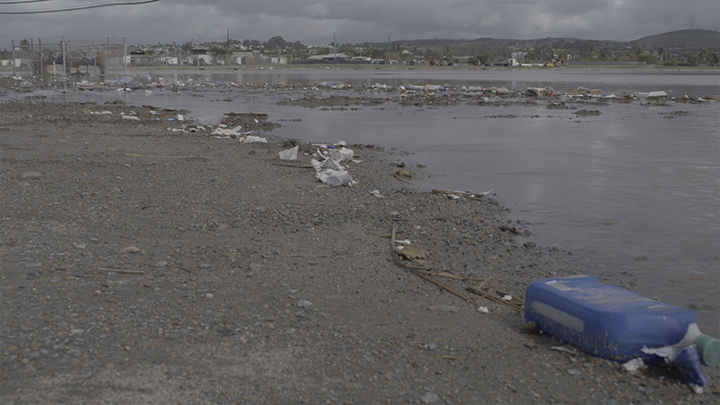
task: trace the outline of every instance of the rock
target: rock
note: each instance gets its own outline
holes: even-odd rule
[[[422,403],[427,404],[433,403],[439,401],[440,399],[438,395],[433,393],[428,393],[423,396],[420,399]]]
[[[39,172],[35,171],[28,171],[30,172],[25,172],[21,174],[21,178],[26,179],[35,179],[43,177],[43,174]]]
[[[313,306],[313,304],[311,301],[307,300],[300,300],[297,302],[297,306],[303,308]]]
[[[575,369],[569,369],[568,368],[567,373],[574,376],[579,376],[583,374],[582,371]]]

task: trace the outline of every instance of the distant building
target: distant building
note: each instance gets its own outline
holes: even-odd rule
[[[524,62],[527,55],[527,53],[525,52],[514,52],[511,54],[511,58],[514,59],[515,59],[520,62]]]
[[[342,60],[346,60],[350,59],[350,56],[346,54],[342,53],[332,53],[334,54],[320,55],[314,55],[307,58],[308,60],[315,61],[329,61]]]
[[[191,59],[192,57],[193,64],[199,64],[201,59],[205,64],[212,64],[212,56],[210,53],[210,49],[206,47],[197,47],[192,50],[192,54]]]
[[[130,51],[128,57],[126,57],[126,62],[131,65],[140,66],[146,66],[152,64],[152,58],[148,55],[146,51],[141,49],[135,49]]]
[[[269,54],[267,55],[263,55],[263,63],[266,64],[279,64],[284,65],[288,64],[288,55],[278,54],[272,55],[274,54]]]

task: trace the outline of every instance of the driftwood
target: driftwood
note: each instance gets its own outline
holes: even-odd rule
[[[474,300],[464,294],[441,282],[430,275],[429,272],[432,269],[428,267],[412,266],[405,264],[400,258],[400,256],[397,252],[395,246],[395,237],[397,226],[393,225],[391,240],[391,247],[393,262],[398,266],[406,269],[413,274],[426,280],[444,289],[468,302],[475,304]]]
[[[483,278],[470,278],[458,276],[449,272],[444,271],[437,274],[436,275],[436,276],[441,277],[464,281],[485,281],[485,279]]]
[[[517,310],[522,311],[523,305],[522,300],[517,297],[513,297],[513,301],[508,301],[504,299],[497,295],[497,293],[501,293],[504,295],[510,295],[505,293],[498,290],[495,293],[482,290],[481,287],[476,286],[472,286],[467,288],[467,290],[473,293],[481,296],[492,301],[508,306]]]

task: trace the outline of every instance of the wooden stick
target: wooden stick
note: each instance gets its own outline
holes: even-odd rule
[[[188,269],[181,267],[177,267],[180,268],[182,270],[183,270],[196,276],[198,276],[198,274]]]
[[[458,276],[454,274],[444,271],[437,274],[435,276],[465,281],[483,281],[486,279],[482,278],[470,278]]]
[[[317,258],[326,258],[338,256],[345,256],[352,257],[359,256],[365,254],[365,252],[350,254],[351,253],[338,252],[340,253],[335,253],[328,255],[315,255],[297,254],[293,254],[281,255],[279,256],[290,257],[296,257]]]
[[[458,291],[436,279],[425,272],[413,269],[409,269],[410,272],[444,289],[453,294],[470,303],[475,304],[474,300]]]
[[[521,311],[523,304],[516,301],[516,302],[507,301],[501,298],[490,293],[484,291],[476,287],[467,287],[467,290],[472,292],[485,298],[490,300],[510,307]]]
[[[144,271],[128,270],[111,269],[105,268],[99,268],[99,271],[108,272],[112,272],[126,274],[144,274]]]
[[[411,181],[404,178],[396,173],[393,176],[399,180],[403,181],[407,183],[412,183]]]
[[[391,245],[393,261],[398,266],[408,269],[411,273],[428,281],[444,289],[468,302],[475,304],[474,300],[431,276],[428,272],[431,268],[424,267],[410,266],[403,263],[395,249],[395,236],[397,228],[397,225],[393,225],[391,240]]]
[[[287,164],[279,163],[275,162],[276,163],[270,163],[273,165],[278,166],[295,168],[310,169],[314,169],[314,167],[310,165],[289,164]]]
[[[159,158],[171,158],[188,159],[197,158],[208,159],[212,159],[209,157],[201,155],[193,156],[178,156],[156,155],[143,155],[131,153],[125,153],[125,156],[132,157],[138,157]]]

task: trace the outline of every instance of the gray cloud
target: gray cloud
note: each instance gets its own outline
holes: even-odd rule
[[[289,41],[298,40],[306,44],[328,44],[335,33],[339,42],[384,42],[390,34],[393,40],[436,38],[478,38],[483,37],[524,39],[550,37],[575,37],[588,39],[630,40],[649,35],[687,28],[719,29],[720,5],[716,0],[697,0],[681,2],[676,0],[430,0],[247,0],[241,1],[221,0],[207,1],[177,0],[163,0],[147,5],[109,7],[90,10],[46,14],[0,15],[0,48],[9,48],[11,40],[42,37],[44,42],[58,41],[61,36],[70,39],[103,41],[105,37],[126,38],[129,44],[139,44],[212,40],[224,40],[228,29],[232,31],[233,38],[266,40],[279,34]],[[46,2],[21,5],[0,5],[0,11],[58,8],[78,5],[103,3],[113,0],[54,0]]]

